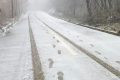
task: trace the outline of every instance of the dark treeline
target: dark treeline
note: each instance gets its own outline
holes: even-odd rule
[[[22,16],[21,15],[25,10],[25,6],[26,8],[25,4],[27,0],[0,0],[0,26],[3,26],[7,24],[7,22],[10,22],[18,18],[20,17],[18,16]]]
[[[51,3],[54,10],[60,14],[70,16],[78,19],[82,22],[95,23],[104,23],[112,21],[119,21],[120,9],[120,0],[50,0],[52,1]]]

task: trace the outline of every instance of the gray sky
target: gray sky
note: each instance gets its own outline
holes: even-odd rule
[[[50,6],[49,2],[50,4],[49,0],[28,0],[30,7],[29,8],[33,10],[39,10],[47,8],[49,6]]]

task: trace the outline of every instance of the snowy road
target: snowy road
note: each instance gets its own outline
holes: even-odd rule
[[[45,80],[97,80],[95,79],[102,80],[120,80],[116,76],[120,77],[119,71],[120,69],[120,65],[119,63],[120,59],[119,50],[120,46],[118,43],[120,42],[119,40],[120,38],[116,36],[110,35],[109,34],[93,30],[72,24],[56,18],[50,16],[44,13],[34,13],[30,15],[31,25],[35,39],[38,51],[41,61],[44,74],[45,78]],[[108,48],[109,46],[109,50]]]
[[[34,13],[29,13],[29,18],[27,17],[24,18],[16,24],[13,30],[7,36],[3,37],[0,38],[0,80],[120,80],[120,56],[119,52],[120,46],[120,37],[101,32],[90,29],[70,23],[53,17],[45,13],[41,12],[32,12]]]

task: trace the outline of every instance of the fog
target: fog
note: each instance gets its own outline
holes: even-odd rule
[[[51,4],[50,6],[50,0],[30,0],[28,1],[29,5],[29,10],[46,10],[50,9]]]
[[[17,0],[17,2],[14,2],[14,0],[13,1],[13,9],[11,5],[12,3],[11,1],[4,1],[5,5],[3,6],[2,4],[1,7],[2,13],[0,13],[1,19],[2,21],[5,17],[9,18],[12,14],[14,17],[19,16],[20,16],[21,13],[26,12],[31,10],[32,11],[41,11],[41,10],[46,12],[50,14],[68,21],[73,22],[80,24],[88,24],[93,26],[97,26],[102,25],[102,26],[110,23],[114,24],[115,23],[119,23],[120,21],[120,4],[119,6],[120,0]],[[1,0],[1,4],[2,2],[4,0]]]
[[[29,0],[30,6],[31,4],[31,9],[36,10],[46,10],[48,12],[54,13],[60,15],[58,14],[69,15],[71,17],[75,17],[79,19],[79,20],[88,21],[88,22],[92,20],[94,22],[102,22],[101,20],[102,18],[103,22],[106,22],[107,21],[107,17],[108,18],[111,16],[119,16],[119,12],[120,8],[119,4],[120,2],[119,0],[103,0],[105,1],[101,0]]]

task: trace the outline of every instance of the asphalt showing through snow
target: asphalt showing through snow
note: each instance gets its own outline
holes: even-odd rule
[[[32,57],[33,64],[34,76],[34,80],[44,80],[44,77],[41,64],[40,58],[38,54],[38,52],[34,38],[33,33],[31,27],[30,20],[28,16],[29,31],[30,35],[31,49],[32,55],[31,53]]]

